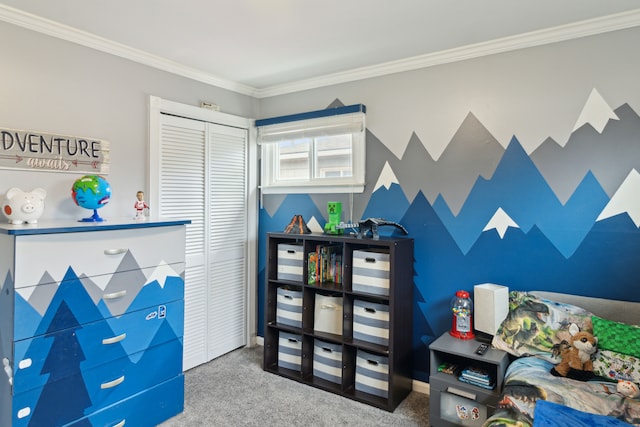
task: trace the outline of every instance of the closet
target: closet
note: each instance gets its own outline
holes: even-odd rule
[[[189,219],[192,223],[187,226],[186,238],[184,358],[183,369],[187,370],[247,344],[251,333],[248,323],[250,284],[250,263],[253,248],[249,245],[250,228],[253,221],[249,216],[250,202],[249,144],[250,120],[219,113],[215,114],[196,107],[172,108],[177,104],[151,97],[150,102],[150,160],[149,197],[151,209],[160,217]]]

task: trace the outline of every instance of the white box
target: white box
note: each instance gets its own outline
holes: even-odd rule
[[[386,250],[374,249],[368,249],[364,250],[354,250],[352,264],[352,290],[355,292],[361,292],[385,296],[389,296],[389,285],[390,255]]]
[[[303,277],[303,266],[304,248],[302,244],[296,244],[278,244],[277,263],[277,279],[280,280],[302,281]]]
[[[316,293],[315,298],[314,325],[314,331],[319,332],[324,332],[342,336],[343,330],[343,298],[336,296],[327,296]]]
[[[374,303],[362,300],[355,299],[353,303],[353,338],[368,342],[387,346],[389,342],[389,306],[385,304]]]
[[[474,286],[474,326],[476,330],[491,335],[495,335],[502,322],[506,317],[508,313],[509,292],[508,287],[488,283]]]
[[[301,328],[302,326],[302,291],[295,291],[280,286],[277,290],[276,313],[276,323]]]
[[[356,363],[355,390],[364,392],[385,398],[388,398],[388,382],[389,372],[388,357],[372,354],[359,349],[357,352]]]
[[[302,338],[302,336],[292,334],[280,331],[278,349],[278,366],[281,367],[297,371],[301,371]]]
[[[317,340],[315,340],[314,345],[313,376],[321,378],[336,383],[341,384],[343,367],[342,360],[342,350],[340,345]]]

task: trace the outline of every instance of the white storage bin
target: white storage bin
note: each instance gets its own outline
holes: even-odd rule
[[[353,303],[353,338],[368,342],[387,346],[389,343],[389,306],[384,304],[374,303],[366,301],[355,299]]]
[[[304,249],[302,244],[286,244],[278,244],[277,269],[277,279],[280,280],[303,281],[303,261]]]
[[[372,354],[359,349],[357,352],[356,363],[356,371],[355,386],[356,390],[385,398],[388,398],[388,383],[389,371],[388,358],[383,356]]]
[[[340,345],[317,340],[315,340],[314,345],[313,375],[334,383],[341,384],[342,380],[342,350]]]
[[[342,336],[343,326],[343,298],[335,296],[327,296],[316,293],[315,298],[314,325],[314,330],[318,332],[324,332]]]
[[[295,291],[280,286],[277,290],[276,319],[276,323],[301,328],[302,326],[302,291]]]
[[[280,367],[297,371],[301,371],[302,338],[302,336],[288,333],[280,331],[279,335],[278,354],[278,366]]]
[[[363,292],[372,294],[389,296],[389,285],[390,255],[386,250],[366,249],[364,250],[353,250],[352,273],[352,290],[355,292]]]

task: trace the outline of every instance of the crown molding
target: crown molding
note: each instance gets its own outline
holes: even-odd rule
[[[345,71],[290,83],[257,89],[254,95],[257,98],[263,98],[345,83],[397,73],[415,70],[455,62],[501,53],[575,39],[598,34],[640,26],[640,8],[634,10],[550,28],[497,39],[442,51]]]
[[[292,93],[429,67],[527,48],[538,46],[640,26],[640,8],[620,13],[541,30],[516,35],[442,51],[379,64],[263,88],[256,88],[235,81],[227,80],[211,74],[113,41],[105,38],[0,4],[0,20],[38,32],[117,56],[177,75],[244,95],[260,98],[264,98]]]
[[[233,81],[221,78],[200,70],[186,66],[176,62],[93,34],[4,5],[0,4],[0,20],[12,24],[100,51],[120,57],[167,72],[245,95],[254,96],[256,89],[252,87]]]

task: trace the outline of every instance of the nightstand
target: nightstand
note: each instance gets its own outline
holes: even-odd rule
[[[481,343],[475,339],[465,340],[454,338],[447,332],[437,339],[429,346],[430,352],[430,426],[481,426],[486,419],[494,413],[501,394],[505,371],[509,363],[509,358],[507,352],[490,348],[482,355],[475,354],[477,349]],[[463,370],[471,368],[476,372],[486,372],[496,385],[492,388],[487,388],[462,381],[459,378]]]

